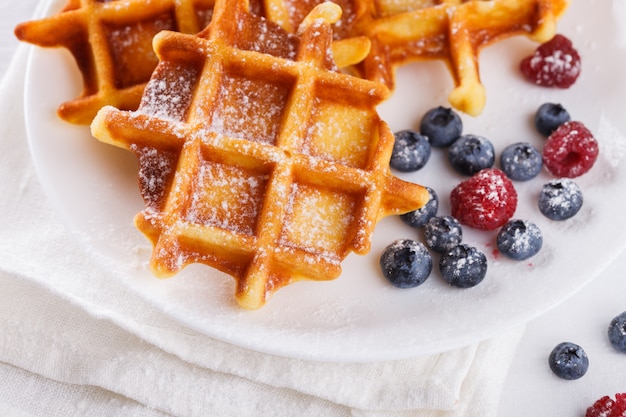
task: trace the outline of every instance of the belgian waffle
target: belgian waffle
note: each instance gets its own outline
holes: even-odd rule
[[[80,96],[58,106],[58,114],[64,120],[78,124],[89,124],[99,109],[106,104],[126,109],[137,109],[145,86],[158,62],[152,48],[152,39],[155,34],[166,29],[196,34],[207,25],[211,17],[214,0],[69,0],[62,10],[50,17],[21,23],[15,29],[15,35],[20,40],[43,47],[65,47],[72,55],[83,79],[83,90]],[[261,10],[261,5],[254,1],[255,9]]]
[[[335,37],[365,36],[371,40],[371,51],[365,60],[355,67],[360,76],[394,87],[394,71],[397,66],[411,61],[423,59],[442,59],[449,68],[456,87],[449,95],[449,102],[457,109],[471,115],[477,115],[482,112],[486,99],[486,92],[480,80],[479,67],[479,54],[482,48],[507,37],[524,34],[538,42],[545,42],[554,36],[558,19],[567,8],[570,0],[335,0],[344,10],[344,17],[335,26]],[[294,30],[308,10],[324,0],[265,0],[266,15],[283,26],[287,30]]]
[[[342,260],[350,253],[367,254],[375,224],[384,216],[407,212],[421,207],[429,198],[425,188],[393,177],[388,166],[395,136],[374,110],[390,93],[383,84],[337,72],[330,51],[333,23],[341,17],[341,8],[329,2],[318,6],[310,12],[293,35],[273,23],[248,11],[246,0],[216,0],[212,23],[197,36],[162,30],[153,41],[160,60],[137,111],[124,111],[108,106],[100,110],[92,124],[92,134],[101,141],[134,151],[139,161],[139,185],[146,207],[135,219],[135,223],[154,245],[150,264],[156,276],[169,277],[190,263],[204,263],[236,278],[235,298],[240,306],[249,309],[260,308],[274,291],[300,279],[329,280],[340,276]]]

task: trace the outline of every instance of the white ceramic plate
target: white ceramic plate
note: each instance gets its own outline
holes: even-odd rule
[[[523,80],[517,70],[518,62],[537,46],[525,38],[514,38],[486,49],[481,56],[482,79],[487,88],[488,104],[480,118],[464,117],[465,132],[484,135],[493,141],[498,152],[515,141],[529,141],[540,147],[543,140],[532,129],[532,117],[537,107],[546,101],[561,102],[577,120],[583,121],[596,135],[601,145],[601,157],[591,172],[577,180],[585,195],[584,207],[576,217],[565,222],[550,222],[537,211],[536,200],[539,189],[550,177],[545,173],[530,182],[517,184],[520,203],[515,217],[532,219],[544,232],[544,249],[530,261],[515,262],[494,254],[494,234],[465,229],[465,241],[485,251],[490,267],[486,279],[476,288],[462,290],[445,285],[436,268],[430,278],[420,287],[404,291],[390,286],[379,273],[378,259],[385,246],[398,238],[419,238],[419,232],[403,224],[398,218],[387,218],[377,226],[371,253],[365,257],[351,256],[345,261],[343,276],[332,282],[301,282],[278,291],[261,311],[242,311],[233,302],[234,280],[205,266],[195,265],[165,282],[153,278],[146,268],[151,249],[145,238],[133,227],[133,216],[143,208],[136,184],[136,161],[131,153],[105,145],[92,138],[87,127],[78,127],[61,122],[54,112],[59,103],[79,95],[80,85],[72,59],[66,51],[33,48],[29,63],[25,96],[28,133],[34,162],[45,190],[59,212],[90,249],[119,270],[119,284],[139,294],[168,315],[208,336],[258,351],[297,358],[342,361],[365,361],[395,359],[447,350],[487,338],[531,320],[569,297],[601,272],[619,253],[625,244],[626,218],[622,213],[626,200],[624,160],[626,124],[620,113],[626,106],[626,81],[621,75],[626,69],[625,39],[617,28],[619,2],[576,0],[560,23],[558,31],[571,38],[583,57],[583,75],[569,91],[534,87]],[[416,128],[422,114],[434,105],[447,105],[446,97],[453,83],[441,62],[407,65],[399,70],[396,93],[379,110],[394,130]],[[444,151],[435,149],[428,166],[420,172],[402,177],[433,187],[442,198],[440,214],[449,214],[448,194],[461,178],[450,171]],[[51,2],[50,12],[57,10],[59,2]]]

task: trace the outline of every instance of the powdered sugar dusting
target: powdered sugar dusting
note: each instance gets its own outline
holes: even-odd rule
[[[219,96],[219,107],[212,118],[212,127],[226,135],[232,137],[271,144],[275,142],[282,120],[283,109],[288,97],[288,89],[281,85],[257,79],[250,79],[234,76],[227,76],[224,80]]]
[[[315,105],[312,115],[313,120],[306,135],[302,150],[303,153],[346,165],[361,168],[365,166],[369,156],[371,132],[374,128],[374,119],[372,113],[366,110],[350,107],[341,103],[324,102],[319,98],[314,101]]]
[[[527,220],[521,220],[512,220],[503,227],[497,236],[497,246],[500,251],[511,258],[520,260],[527,259],[535,255],[541,248],[543,244],[543,238],[541,230],[533,223]]]
[[[192,93],[195,87],[198,76],[198,71],[192,66],[167,62],[162,62],[158,70],[158,76],[153,77],[151,81],[147,84],[138,113],[143,114],[147,114],[160,119],[174,121],[181,121],[184,119],[187,109],[192,98]]]
[[[167,188],[170,182],[177,163],[177,155],[173,152],[165,152],[149,146],[143,147],[135,145],[131,145],[129,149],[136,154],[139,164],[139,170],[138,175],[141,193],[145,203],[150,208],[155,210],[159,209],[166,195]]]
[[[269,54],[273,56],[294,60],[296,57],[299,40],[295,35],[286,32],[282,30],[273,22],[260,18],[254,17],[256,29],[252,34],[246,26],[250,22],[246,19],[242,19],[238,22],[240,37],[237,41],[236,47],[242,50],[246,50]]]
[[[259,174],[239,168],[207,161],[203,161],[200,166],[195,178],[190,205],[184,217],[188,221],[199,224],[213,226],[243,234],[251,235],[255,233],[258,219],[261,209],[266,186],[269,176],[263,173]]]
[[[307,249],[314,253],[320,253],[320,256],[331,256],[337,262],[335,252],[342,253],[349,228],[354,219],[355,201],[339,192],[330,192],[303,184],[294,183],[291,188],[290,195],[286,209],[286,215],[280,244]]]
[[[542,192],[546,197],[545,201],[548,205],[549,210],[552,211],[556,210],[560,208],[565,208],[567,212],[574,207],[579,207],[582,203],[583,197],[580,188],[574,180],[566,178],[556,179],[550,181],[542,188]]]
[[[541,70],[542,77],[545,78],[547,84],[551,80],[552,74],[559,73],[565,74],[571,77],[580,73],[581,67],[580,61],[575,59],[571,54],[559,50],[555,50],[551,55],[542,57],[537,55],[533,56],[530,62],[531,67],[536,68]]]
[[[606,159],[612,168],[617,168],[623,162],[626,157],[626,141],[624,136],[612,122],[603,114],[600,119],[600,120],[597,132],[597,136],[602,139],[602,145],[605,146],[601,156]]]

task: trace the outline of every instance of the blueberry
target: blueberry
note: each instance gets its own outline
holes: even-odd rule
[[[583,195],[578,185],[571,179],[564,178],[562,179],[556,179],[544,184],[540,193],[538,204],[540,212],[549,219],[558,221],[569,219],[578,213],[583,203]]]
[[[435,216],[438,210],[439,200],[435,191],[429,187],[425,187],[428,192],[430,197],[427,203],[419,209],[400,215],[401,220],[412,227],[419,228],[423,227],[431,218]]]
[[[612,346],[617,350],[621,352],[626,353],[626,311],[612,319],[609,326],[608,333],[609,340]]]
[[[540,134],[547,137],[561,125],[571,119],[569,114],[565,108],[561,104],[549,103],[543,103],[538,109],[535,115],[535,125]]]
[[[486,275],[487,269],[487,260],[485,255],[477,249],[466,244],[460,244],[455,247],[442,256],[439,263],[439,268],[444,278],[450,285],[462,288],[470,288],[480,283]]]
[[[587,371],[589,366],[589,361],[586,352],[579,345],[569,342],[562,342],[555,347],[551,352],[548,359],[549,365],[554,374],[563,379],[572,380],[578,379],[584,375]]]
[[[389,166],[402,172],[414,172],[424,167],[430,158],[431,152],[430,144],[427,137],[411,130],[403,130],[395,133],[395,140]]]
[[[412,288],[421,285],[428,277],[432,270],[432,258],[426,247],[421,243],[408,239],[399,239],[390,244],[384,251],[380,259],[380,266],[383,274],[395,287],[402,288]]]
[[[462,242],[462,228],[460,222],[452,216],[432,217],[424,227],[424,238],[426,246],[436,252],[441,253],[447,252]]]
[[[486,168],[493,167],[495,160],[495,153],[493,145],[487,138],[475,135],[470,134],[459,137],[449,148],[448,155],[450,163],[455,170],[462,174],[470,176]]]
[[[423,117],[420,123],[420,133],[428,137],[431,145],[435,147],[447,147],[460,137],[462,132],[463,126],[461,118],[452,109],[439,106],[428,111]]]
[[[524,220],[509,220],[500,230],[496,239],[498,250],[503,254],[515,260],[525,260],[537,254],[540,250],[543,243],[543,239],[541,231],[534,223]]]
[[[509,178],[518,181],[527,181],[537,176],[540,172],[543,165],[542,160],[542,155],[535,147],[528,143],[516,143],[506,147],[502,152],[500,158],[500,164],[502,169]]]

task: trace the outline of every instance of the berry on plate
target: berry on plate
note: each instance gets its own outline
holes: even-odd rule
[[[417,132],[410,130],[403,130],[395,133],[395,140],[390,161],[390,166],[395,169],[402,172],[414,172],[424,167],[430,158],[431,152],[430,144],[427,137]]]
[[[487,139],[481,136],[470,134],[462,136],[452,143],[448,150],[448,155],[449,161],[454,169],[461,174],[470,176],[486,168],[490,168],[494,165],[495,159],[495,152],[493,144]]]
[[[509,221],[515,212],[517,205],[517,193],[511,181],[501,170],[491,168],[482,170],[473,176],[457,185],[450,194],[451,214],[462,224],[482,230],[492,230],[501,227]]]
[[[428,137],[431,145],[435,147],[447,147],[460,137],[462,132],[463,126],[460,116],[450,108],[440,106],[432,109],[425,113],[420,123],[420,133]]]
[[[412,227],[419,228],[423,227],[431,218],[435,216],[438,210],[439,202],[438,196],[434,190],[429,187],[425,187],[429,194],[429,199],[425,205],[419,209],[400,215],[402,221]]]
[[[615,395],[615,400],[614,400],[608,396],[604,396],[596,401],[593,405],[587,408],[585,417],[626,417],[626,393],[619,393]]]
[[[542,247],[543,241],[542,233],[538,226],[531,222],[526,220],[511,220],[501,228],[496,239],[498,251],[510,258],[517,260],[525,260],[537,254]]]
[[[538,132],[544,136],[547,137],[558,128],[558,127],[566,122],[570,121],[571,117],[567,110],[560,104],[554,103],[543,103],[538,109],[535,115],[535,126]]]
[[[380,266],[383,274],[393,286],[400,288],[412,288],[420,285],[427,279],[432,270],[432,258],[429,251],[422,243],[407,239],[399,239],[387,246],[380,258]]]
[[[583,202],[583,195],[579,186],[572,179],[565,178],[561,179],[556,179],[544,184],[540,192],[538,203],[539,210],[543,215],[552,220],[560,221],[569,219],[578,213],[582,206]]]
[[[441,216],[439,217],[433,217],[428,221],[424,227],[424,240],[427,247],[436,252],[441,253],[445,253],[462,242],[462,228],[458,220],[451,216]]]
[[[464,244],[460,244],[451,249],[440,258],[439,268],[445,281],[450,285],[461,288],[468,288],[476,286],[485,278],[487,271],[487,260],[485,255],[481,251],[474,247]]]
[[[575,83],[581,72],[581,58],[569,39],[562,35],[557,34],[549,41],[539,46],[533,54],[523,59],[520,64],[520,70],[527,80],[539,86],[564,88],[568,88]]]
[[[551,352],[549,356],[548,361],[550,368],[556,376],[563,379],[570,380],[578,379],[585,375],[589,366],[589,360],[587,355],[583,348],[574,343],[568,342],[561,342]]]
[[[501,168],[510,179],[518,181],[527,181],[537,176],[540,172],[543,165],[541,153],[533,146],[529,143],[521,142],[507,146],[502,152],[500,156],[500,162]]]
[[[620,352],[626,353],[626,311],[625,311],[612,319],[609,326],[608,331],[608,337],[611,344],[614,348]]]
[[[597,141],[589,130],[580,122],[575,121],[571,121],[563,124],[552,133],[548,138],[543,150],[543,161],[547,169],[553,174],[558,177],[574,178],[583,175],[591,169],[596,161],[599,153],[599,147]]]

